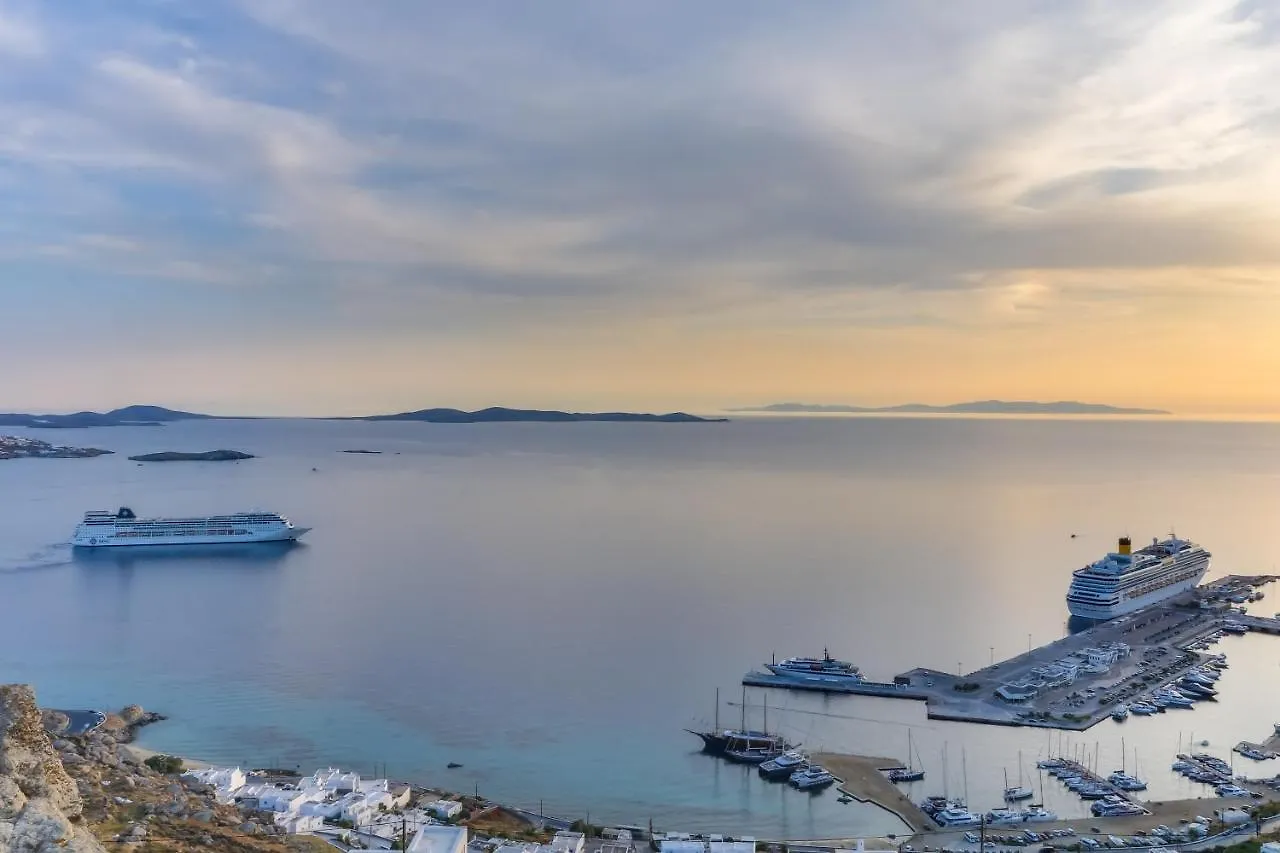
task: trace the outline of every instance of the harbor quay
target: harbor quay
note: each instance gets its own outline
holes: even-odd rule
[[[1272,582],[1276,577],[1232,575],[968,673],[917,668],[894,677],[893,682],[797,680],[753,671],[744,676],[743,685],[924,700],[930,719],[1013,726],[1031,726],[1082,731],[1144,699],[1214,659],[1204,650],[1225,631],[1280,634],[1280,619],[1246,615],[1232,603],[1242,600],[1241,592]]]

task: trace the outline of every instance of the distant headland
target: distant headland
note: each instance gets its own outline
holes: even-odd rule
[[[727,421],[725,418],[705,418],[681,412],[662,414],[630,413],[626,412],[580,413],[551,410],[533,410],[493,407],[471,412],[449,408],[434,408],[388,415],[376,415],[353,419],[372,421],[416,421],[434,423],[534,422],[558,423],[591,421],[616,422],[702,423]]]
[[[727,418],[705,418],[681,412],[658,414],[622,412],[584,413],[544,410],[493,407],[475,411],[467,411],[450,408],[432,408],[392,414],[316,419],[325,420],[409,421],[434,423],[536,422],[557,423],[589,421],[614,422],[690,423],[723,422]],[[101,413],[85,411],[69,414],[38,414],[0,413],[0,426],[15,426],[31,428],[78,428],[128,426],[161,426],[167,423],[192,420],[236,420],[249,418],[220,416],[167,409],[159,406],[133,405]]]
[[[1116,406],[1072,401],[1043,402],[986,400],[944,405],[934,405],[914,403],[881,407],[792,403],[779,403],[762,406],[730,409],[735,412],[780,413],[901,413],[924,414],[1006,414],[1109,415],[1168,415],[1172,413],[1164,410]]]
[[[0,413],[0,426],[15,426],[33,428],[77,428],[119,426],[158,426],[168,422],[183,420],[210,419],[214,416],[173,410],[155,406],[134,405],[116,409],[103,413],[84,411],[68,414],[38,414]]]

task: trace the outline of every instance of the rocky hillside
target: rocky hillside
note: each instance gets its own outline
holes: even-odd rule
[[[284,853],[301,850],[333,851],[317,839],[279,836],[275,827],[232,806],[216,804],[209,790],[150,768],[120,741],[127,740],[136,722],[154,717],[133,706],[114,718],[126,723],[109,731],[96,730],[83,737],[50,738],[45,725],[58,729],[59,715],[40,712],[32,689],[26,685],[0,685],[0,850],[18,853],[99,853],[103,851],[227,851],[237,853]]]

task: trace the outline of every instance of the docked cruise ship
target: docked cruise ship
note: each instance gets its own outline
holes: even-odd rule
[[[1118,550],[1084,568],[1076,570],[1066,599],[1071,615],[1091,619],[1106,620],[1140,609],[1195,587],[1208,570],[1211,556],[1203,547],[1187,540],[1171,535],[1164,541],[1153,539],[1150,545],[1133,552],[1129,537],[1119,539]]]
[[[198,545],[257,542],[274,542],[295,540],[311,528],[296,527],[289,519],[276,513],[255,512],[203,517],[175,518],[138,518],[130,508],[122,507],[116,512],[88,511],[72,536],[71,545],[79,547],[162,545]]]

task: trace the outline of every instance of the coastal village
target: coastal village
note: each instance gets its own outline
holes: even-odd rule
[[[836,755],[815,756],[842,775],[841,794],[893,809],[911,829],[911,833],[883,838],[778,840],[654,831],[652,827],[599,827],[538,815],[476,797],[464,796],[335,768],[322,768],[307,776],[283,771],[185,765],[183,760],[129,746],[139,727],[164,718],[132,706],[119,714],[40,710],[30,686],[0,686],[0,850],[95,852],[115,843],[140,850],[318,851],[403,850],[415,853],[633,853],[646,848],[661,853],[751,853],[760,850],[794,853],[834,853],[839,850],[883,849],[911,853],[938,851],[988,853],[1033,849],[1040,852],[1129,848],[1190,851],[1228,847],[1239,840],[1280,831],[1280,778],[1238,781],[1248,792],[1245,800],[1224,797],[1148,804],[1125,816],[1048,822],[1024,826],[941,827],[894,788],[883,772],[897,761]],[[1278,853],[1278,848],[1254,846],[1240,853]],[[1280,732],[1267,745],[1280,745]]]
[[[86,458],[109,454],[113,451],[95,448],[84,448],[54,445],[44,441],[20,436],[0,435],[0,460],[23,458]]]

